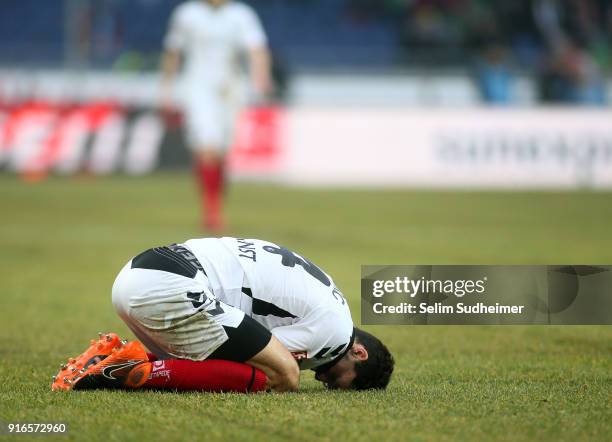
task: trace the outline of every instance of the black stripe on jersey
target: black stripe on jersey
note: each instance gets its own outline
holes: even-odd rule
[[[338,355],[342,350],[346,348],[347,344],[346,342],[345,344],[341,344],[336,347],[330,352],[331,348],[333,347],[325,347],[320,350],[314,357],[315,359],[319,359],[325,357],[334,357]]]
[[[148,250],[140,254],[132,259],[131,268],[137,268],[164,271],[194,279],[198,269],[194,265],[184,258],[166,247],[157,247]]]
[[[242,292],[246,295],[252,298],[252,313],[258,315],[262,316],[266,316],[270,315],[282,318],[296,318],[296,316],[277,306],[271,303],[253,297],[251,289],[246,287],[242,287]]]
[[[332,347],[323,347],[314,357],[314,359],[319,359],[323,357],[331,348]]]
[[[353,328],[352,334],[348,343],[340,346],[334,349],[334,353],[339,352],[334,358],[333,360],[329,362],[314,368],[313,370],[318,373],[323,373],[327,371],[335,365],[345,356],[352,347],[355,339],[355,329]],[[327,347],[318,352],[315,358],[320,358],[332,347]],[[339,351],[344,348],[341,352]]]
[[[338,346],[331,351],[328,356],[336,357],[346,346],[348,344],[342,344]]]

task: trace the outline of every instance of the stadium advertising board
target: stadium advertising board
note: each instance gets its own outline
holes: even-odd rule
[[[455,188],[611,188],[612,183],[612,113],[608,110],[562,109],[387,109],[299,107],[284,109],[278,107],[246,108],[239,121],[236,139],[228,160],[236,178],[253,177],[300,185],[399,186]],[[21,173],[53,173],[69,174],[85,171],[95,174],[123,173],[144,174],[156,170],[188,167],[189,156],[184,144],[180,114],[167,119],[150,107],[95,100],[82,103],[37,100],[0,106],[0,168]]]
[[[160,169],[186,168],[189,164],[189,156],[183,140],[181,114],[163,115],[150,107],[125,105],[115,101],[61,102],[46,100],[29,100],[0,106],[0,165],[3,169],[28,175],[39,175],[51,172],[66,175],[83,172],[99,175],[118,173],[141,175]],[[281,157],[279,123],[282,111],[275,107],[246,109],[239,120],[235,142],[229,158],[230,167],[241,176],[259,175],[263,176],[275,173]]]
[[[302,184],[364,185],[440,187],[553,188],[572,188],[581,187],[612,188],[612,112],[606,110],[564,109],[493,109],[489,108],[441,109],[308,109],[293,109],[290,114],[288,165],[285,171],[287,180]]]

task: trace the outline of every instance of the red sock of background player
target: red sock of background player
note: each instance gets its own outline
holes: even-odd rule
[[[207,188],[205,175],[205,170],[206,168],[201,160],[197,160],[194,167],[194,171],[195,173],[199,191],[202,217],[203,220],[206,219],[207,213],[207,209],[206,196]]]
[[[193,361],[189,360],[170,359],[161,361],[152,362],[152,371],[143,388],[178,390],[192,390],[212,392],[254,392],[266,390],[266,375],[261,371],[249,365],[232,361],[218,360]]]
[[[223,161],[205,161],[199,160],[197,166],[198,177],[202,198],[203,217],[207,220],[207,226],[213,229],[218,229],[222,228],[221,214],[223,189],[224,185],[223,170]]]

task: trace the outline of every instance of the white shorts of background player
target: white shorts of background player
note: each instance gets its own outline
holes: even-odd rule
[[[243,87],[235,83],[231,85],[208,85],[190,86],[186,84],[182,89],[182,104],[185,120],[185,127],[187,143],[191,150],[195,152],[210,150],[217,150],[223,152],[227,152],[233,143],[238,118],[245,101],[245,95]]]

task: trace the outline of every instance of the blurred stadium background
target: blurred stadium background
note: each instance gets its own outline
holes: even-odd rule
[[[177,439],[202,440],[338,440],[610,440],[611,327],[505,327],[380,326],[368,328],[387,342],[397,361],[395,377],[386,393],[326,393],[308,372],[302,376],[303,395],[250,396],[109,392],[73,395],[52,395],[49,380],[64,357],[78,353],[97,331],[113,330],[129,338],[129,331],[112,310],[109,295],[113,279],[128,258],[146,248],[203,235],[179,115],[169,121],[158,114],[159,58],[169,15],[178,0],[2,0],[0,10],[0,258],[3,325],[0,329],[0,418],[6,421],[68,421],[71,439],[108,440]],[[242,115],[229,163],[236,181],[228,196],[229,235],[269,239],[303,253],[332,275],[350,302],[355,322],[359,324],[360,264],[609,264],[611,260],[612,115],[611,103],[612,3],[604,0],[247,0],[259,12],[274,52],[276,96],[270,103],[253,103]]]
[[[521,0],[506,2],[479,0],[251,0],[267,31],[274,55],[275,101],[243,112],[230,162],[234,177],[310,185],[387,185],[429,187],[535,187],[564,188],[612,186],[612,115],[607,106],[612,96],[611,66],[612,6],[607,0]],[[36,179],[48,172],[67,174],[83,171],[99,174],[118,172],[142,174],[161,169],[188,167],[188,154],[182,146],[179,118],[172,124],[157,116],[159,57],[169,15],[178,0],[68,0],[52,2],[6,0],[0,22],[0,166]]]

